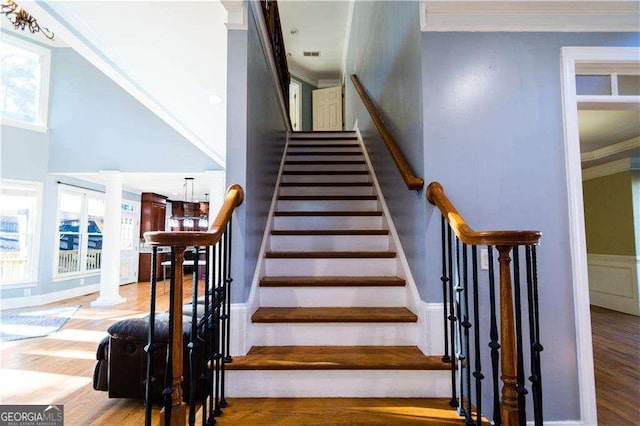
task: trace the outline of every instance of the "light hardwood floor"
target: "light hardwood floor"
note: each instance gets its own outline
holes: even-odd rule
[[[47,337],[0,343],[0,404],[64,404],[66,424],[70,426],[99,425],[143,425],[143,408],[140,401],[117,399],[109,399],[106,392],[93,391],[92,376],[96,361],[95,353],[98,342],[105,336],[107,327],[119,319],[145,315],[148,311],[149,283],[139,283],[121,287],[121,294],[128,299],[124,304],[108,308],[92,308],[89,303],[96,298],[96,294],[84,296],[57,303],[52,306],[83,305],[59,332]],[[393,399],[383,400],[333,399],[288,400],[230,399],[230,405],[218,421],[219,425],[324,425],[337,424],[434,425],[461,424],[459,419],[447,406],[445,400]],[[640,412],[640,318],[593,307],[592,315],[599,417],[600,424],[614,426],[637,425]],[[166,310],[168,306],[168,294],[161,294],[158,301],[158,310]],[[191,292],[190,285],[185,285],[185,300]],[[155,415],[154,424],[158,424],[159,416]]]

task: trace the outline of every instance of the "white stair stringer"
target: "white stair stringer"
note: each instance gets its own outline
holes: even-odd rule
[[[380,398],[390,397],[401,398],[426,398],[450,396],[451,388],[450,372],[445,370],[285,370],[227,370],[226,395],[230,397],[268,397],[272,398],[305,397],[347,397]]]

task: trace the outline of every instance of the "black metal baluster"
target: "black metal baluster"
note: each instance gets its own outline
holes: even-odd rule
[[[227,294],[226,298],[227,306],[227,332],[226,353],[225,362],[230,364],[233,360],[230,354],[230,334],[231,317],[230,313],[231,299],[231,284],[233,280],[231,276],[231,261],[232,239],[232,217],[230,217],[225,234],[228,238],[227,243],[226,260],[227,258],[227,271],[226,282]]]
[[[469,353],[470,342],[469,331],[472,325],[469,319],[468,292],[468,253],[467,244],[462,244],[463,262],[463,281],[462,304],[462,323],[464,334],[463,351],[464,361],[463,372],[465,373],[464,382],[464,390],[466,391],[467,399],[467,403],[465,413],[465,424],[469,425],[473,425],[474,423],[472,415],[471,398],[471,369]]]
[[[217,299],[215,286],[216,286],[217,265],[216,260],[217,245],[212,246],[211,261],[211,273],[210,282],[208,286],[211,298],[211,307],[210,318],[208,319],[209,327],[209,334],[206,336],[209,342],[209,346],[207,354],[209,387],[208,386],[209,397],[208,401],[209,417],[207,425],[211,425],[216,423],[215,418],[215,407],[217,395],[216,393],[217,385],[215,376],[216,360],[215,356],[216,350],[216,345],[215,341],[218,334],[217,313],[216,314],[218,300]]]
[[[448,230],[448,268],[450,278],[448,282],[449,312],[448,320],[449,320],[450,344],[452,359],[451,364],[452,397],[449,403],[451,407],[457,408],[458,406],[456,386],[456,379],[455,375],[456,371],[455,352],[455,338],[456,320],[454,312],[453,279],[453,240],[452,231],[449,225]]]
[[[532,246],[527,250],[527,254],[532,258],[527,258],[527,263],[531,265],[530,268],[531,280],[528,279],[529,295],[529,310],[530,326],[531,354],[532,361],[531,362],[532,375],[529,379],[532,384],[532,388],[534,415],[534,421],[536,426],[543,425],[542,385],[540,359],[540,354],[544,348],[540,342],[538,299],[537,266],[536,246]]]
[[[195,408],[196,392],[196,356],[199,345],[197,337],[198,324],[198,317],[197,313],[198,309],[197,299],[198,299],[199,262],[200,252],[199,247],[194,247],[194,263],[192,277],[192,302],[191,331],[190,340],[187,347],[189,352],[189,366],[190,372],[189,388],[190,392],[189,399],[189,425],[194,425],[195,421],[196,407]]]
[[[170,425],[171,414],[172,410],[173,374],[172,368],[173,350],[172,342],[174,338],[173,331],[173,324],[176,319],[175,314],[172,308],[176,297],[175,293],[176,279],[175,275],[177,250],[174,246],[171,249],[171,269],[169,307],[170,305],[169,316],[168,333],[167,356],[165,376],[165,387],[162,394],[163,398],[163,404],[165,412],[164,418],[166,425]]]
[[[148,331],[147,335],[148,341],[144,349],[147,355],[147,367],[145,385],[145,426],[151,426],[152,416],[152,390],[155,379],[153,377],[153,354],[156,347],[154,342],[155,336],[155,321],[156,299],[156,290],[157,278],[156,274],[158,250],[157,246],[152,246],[151,263],[150,301],[150,312],[148,324]]]
[[[228,273],[227,255],[228,247],[228,241],[227,237],[228,227],[223,234],[221,240],[222,248],[222,261],[221,280],[223,287],[224,297],[223,312],[222,316],[223,326],[221,341],[222,352],[221,367],[220,398],[221,398],[220,405],[222,409],[228,405],[225,396],[225,376],[228,353],[228,348],[227,344],[229,337],[229,323],[228,300],[230,296],[229,293],[229,284],[227,279]]]
[[[455,313],[457,326],[455,339],[456,349],[455,353],[456,357],[456,371],[458,376],[459,390],[459,397],[457,411],[460,416],[466,416],[464,405],[464,398],[465,392],[463,379],[464,377],[463,366],[465,361],[464,357],[463,344],[462,316],[463,317],[461,300],[462,294],[462,269],[460,263],[460,240],[455,236],[455,265],[456,269],[454,291],[455,289]]]
[[[220,240],[216,245],[216,258],[217,272],[215,292],[216,302],[214,321],[215,326],[214,341],[215,380],[214,378],[215,386],[215,400],[214,415],[218,416],[222,414],[220,402],[221,401],[220,390],[220,381],[222,357],[221,350],[221,335],[224,331],[223,322],[221,318],[222,312],[221,313],[224,296],[224,289],[222,281],[222,252],[223,248]]]
[[[208,404],[211,398],[211,383],[209,371],[210,337],[211,330],[210,325],[210,317],[211,313],[210,304],[212,302],[210,296],[211,292],[210,285],[210,280],[211,276],[210,271],[211,266],[210,257],[210,246],[205,246],[205,266],[204,289],[204,308],[202,324],[202,335],[200,339],[203,345],[203,356],[201,362],[201,370],[200,381],[203,392],[202,409],[202,425],[207,426],[212,424],[213,417],[210,417],[207,411]]]
[[[476,423],[481,426],[482,422],[482,381],[484,377],[481,366],[480,345],[480,337],[479,328],[480,324],[479,313],[478,283],[477,250],[477,246],[472,246],[473,290],[474,326],[475,359],[473,375],[475,379],[476,399]]]
[[[495,281],[495,277],[493,255],[493,246],[488,246],[489,278],[490,315],[490,341],[489,346],[491,349],[491,355],[493,387],[493,419],[495,425],[501,425],[500,397],[499,388],[499,351],[500,347],[496,316],[496,304]]]
[[[518,397],[518,402],[519,422],[521,426],[526,425],[526,395],[528,392],[524,385],[524,358],[523,349],[521,296],[520,277],[519,246],[513,246],[513,253],[514,297],[515,312],[516,352],[517,363],[516,390]]]
[[[449,225],[445,222],[444,216],[441,216],[441,232],[442,254],[442,273],[441,277],[442,287],[443,311],[444,342],[444,354],[442,358],[442,362],[451,362],[451,358],[449,355],[448,323],[447,314],[447,288],[449,280],[447,270],[447,259],[446,236]]]

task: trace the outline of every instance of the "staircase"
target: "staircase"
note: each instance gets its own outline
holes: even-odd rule
[[[408,308],[411,295],[366,157],[354,132],[318,133],[297,133],[290,138],[278,189],[277,203],[263,261],[264,275],[259,284],[259,309],[252,315],[251,338],[253,346],[247,355],[235,357],[232,364],[227,365],[227,396],[231,398],[245,397],[278,398],[345,397],[372,398],[426,398],[451,396],[450,364],[443,363],[438,355],[426,356],[418,347],[420,337],[417,314]]]

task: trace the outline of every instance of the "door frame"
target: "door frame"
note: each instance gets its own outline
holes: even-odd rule
[[[291,86],[296,86],[297,90],[297,97],[294,103],[294,120],[296,125],[295,127],[293,122],[291,123],[293,131],[301,131],[302,129],[302,93],[302,83],[292,77],[290,79],[289,102],[291,105],[291,97],[292,95]]]
[[[638,47],[562,47],[561,52],[561,89],[563,114],[565,163],[568,205],[569,233],[575,318],[576,348],[581,419],[583,424],[597,424],[597,415],[593,355],[589,292],[586,243],[582,185],[582,177],[578,120],[578,107],[575,78],[576,72],[576,64],[583,63],[595,64],[637,61],[640,55]]]

